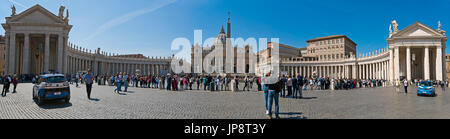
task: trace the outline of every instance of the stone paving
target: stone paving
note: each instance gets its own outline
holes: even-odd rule
[[[246,92],[233,92],[183,91],[176,92],[156,89],[130,87],[128,93],[121,94],[113,93],[113,86],[100,86],[94,85],[93,89],[92,100],[87,99],[84,85],[78,88],[71,86],[72,95],[70,103],[66,104],[62,101],[50,101],[39,107],[31,98],[32,84],[20,84],[15,94],[8,93],[6,97],[0,97],[0,119],[265,119],[263,93],[254,91]],[[414,87],[409,89],[410,93],[406,95],[402,93],[396,93],[394,88],[377,88],[375,89],[364,89],[333,91],[308,91],[304,92],[305,99],[280,98],[280,117],[288,119],[355,119],[392,118],[396,119],[427,118],[450,118],[450,93],[438,89],[438,97],[417,97]]]

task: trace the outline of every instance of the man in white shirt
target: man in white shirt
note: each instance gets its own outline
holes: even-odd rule
[[[407,91],[408,85],[409,85],[407,80],[405,79],[404,78],[403,84],[405,92],[405,94],[409,93]]]

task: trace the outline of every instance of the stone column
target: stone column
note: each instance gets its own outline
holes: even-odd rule
[[[425,75],[424,79],[426,80],[430,80],[430,69],[429,60],[430,62],[429,57],[429,48],[427,47],[425,47],[424,56],[424,77]],[[397,71],[397,68],[396,69]]]
[[[358,79],[362,79],[362,66],[360,65],[358,65],[358,69],[360,69],[358,71],[359,75]]]
[[[8,65],[9,71],[10,74],[14,74],[15,72],[15,68],[16,62],[15,64],[16,57],[15,59],[16,54],[15,56],[16,44],[16,35],[15,33],[11,33],[10,37],[9,48],[9,58],[8,56],[9,61]]]
[[[50,65],[49,61],[50,49],[49,51],[50,47],[50,34],[45,34],[45,41],[44,56],[44,72],[48,72],[49,70],[49,63]]]
[[[306,68],[305,73],[306,77],[310,78],[309,77],[309,67],[307,66],[305,66],[305,70]]]
[[[10,46],[9,39],[10,38],[8,33],[5,33],[5,53],[4,51],[5,57],[4,61],[5,65],[4,63],[5,66],[4,69],[4,73],[1,74],[8,74],[9,72],[9,65],[8,67],[9,59],[9,50]]]
[[[337,69],[338,75],[339,80],[341,77],[342,79],[342,66],[338,66],[338,71]]]
[[[23,66],[24,70],[23,73],[26,74],[30,74],[30,40],[29,35],[31,35],[27,33],[23,34],[25,35],[24,39],[24,43],[23,60]]]
[[[63,36],[64,35],[60,34],[58,36],[58,40],[57,53],[58,51],[57,58],[58,56],[57,64],[57,68],[58,72],[62,73],[63,71],[63,52],[64,54],[63,47]]]
[[[407,74],[407,80],[410,81],[412,80],[411,75],[411,56],[410,47],[407,47],[406,50],[406,66],[407,72],[406,70]]]
[[[305,66],[300,67],[302,68],[302,76],[306,77],[306,71]]]
[[[442,64],[443,66],[442,46],[437,46],[436,49],[436,80],[442,81],[444,80],[442,75],[447,73],[443,73],[443,68]]]
[[[394,73],[391,74],[394,74],[394,79],[396,80],[400,80],[400,69],[399,65],[400,67],[399,54],[399,49],[397,46],[394,50],[394,63],[393,65],[395,70]],[[427,63],[429,62],[424,62]]]
[[[375,72],[374,70],[375,75],[375,79],[379,79],[379,63],[377,63],[379,62],[375,63]]]

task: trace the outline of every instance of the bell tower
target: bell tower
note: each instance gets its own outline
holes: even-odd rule
[[[227,30],[227,38],[230,38],[231,36],[231,27],[230,18],[231,20],[230,16],[230,12],[228,12],[228,17]]]

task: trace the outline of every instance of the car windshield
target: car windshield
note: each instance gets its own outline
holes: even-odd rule
[[[433,86],[431,82],[422,82],[421,81],[420,86]]]
[[[65,78],[62,76],[54,76],[50,77],[47,77],[46,80],[47,83],[60,83],[65,82]]]

